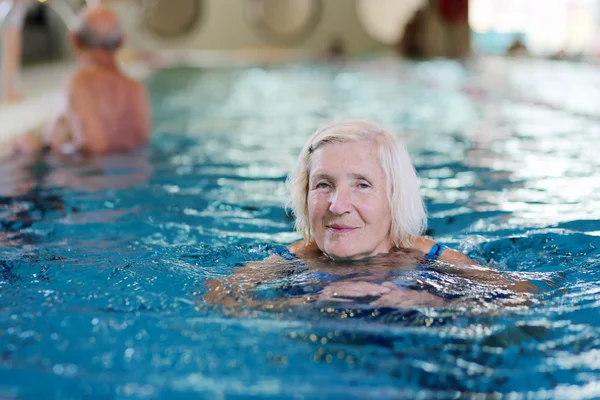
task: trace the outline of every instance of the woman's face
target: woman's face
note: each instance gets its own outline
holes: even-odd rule
[[[377,146],[373,140],[359,140],[342,143],[328,143],[314,151],[310,157],[309,168],[308,213],[312,236],[320,250],[333,259],[357,259],[388,252],[392,246],[390,237],[391,225],[391,214],[387,195],[385,174],[380,165]]]

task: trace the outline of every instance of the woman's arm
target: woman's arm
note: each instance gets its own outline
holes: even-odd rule
[[[418,291],[416,290],[400,288],[391,282],[385,282],[381,284],[363,281],[357,281],[347,280],[331,283],[319,294],[318,301],[325,301],[347,302],[360,301],[365,302],[372,306],[379,307],[442,307],[448,305],[447,300],[423,290]]]
[[[465,255],[459,252],[449,248],[443,248],[436,259],[450,263],[461,265],[478,265],[478,263]],[[415,241],[413,245],[414,248],[426,254],[428,254],[433,247],[437,242],[431,239],[423,237],[418,237]]]
[[[289,269],[289,265],[287,261],[276,255],[271,255],[267,260],[256,262],[251,262],[238,269],[230,276],[226,280],[210,279],[204,284],[209,288],[203,297],[205,302],[236,310],[241,308],[245,308],[259,310],[283,310],[290,306],[306,304],[317,300],[316,296],[298,296],[279,299],[272,301],[253,299],[250,295],[250,290],[263,283],[267,283],[282,278],[286,276],[285,271]]]
[[[513,291],[519,292],[530,293],[538,292],[539,288],[530,282],[522,280],[517,281],[511,280],[509,275],[500,272],[494,269],[482,266],[475,261],[463,254],[454,250],[447,248],[443,248],[437,259],[444,262],[436,265],[435,268],[439,271],[457,275],[480,282],[497,285]],[[436,243],[434,240],[422,237],[415,239],[414,248],[426,254],[428,254]]]

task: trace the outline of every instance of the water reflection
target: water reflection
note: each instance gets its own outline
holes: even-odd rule
[[[343,68],[313,65],[209,70],[177,70],[161,72],[149,82],[157,122],[152,154],[133,160],[45,160],[41,165],[1,164],[2,222],[16,224],[7,232],[16,248],[4,237],[0,251],[0,343],[4,377],[25,397],[41,397],[61,386],[65,397],[79,398],[88,394],[185,398],[201,395],[220,397],[246,395],[313,398],[342,396],[427,398],[490,397],[490,393],[520,397],[595,397],[593,360],[600,345],[598,319],[600,255],[599,172],[597,119],[591,114],[600,100],[588,67],[571,64],[569,74],[555,73],[548,64],[431,61],[423,64],[382,60],[350,62]],[[511,296],[496,287],[411,262],[358,271],[282,262],[274,269],[264,261],[298,238],[285,211],[283,181],[307,136],[326,120],[346,117],[373,118],[407,141],[420,176],[430,216],[428,233],[501,274],[532,282],[542,289],[527,306],[502,307]],[[375,307],[359,302],[308,303],[284,312],[252,310],[252,318],[224,315],[224,310],[202,300],[209,280],[226,281],[250,265],[268,279],[248,290],[248,298],[267,300],[321,292],[329,284],[357,276],[421,287],[450,300],[468,298],[470,308]],[[571,82],[582,94],[573,102],[555,95]],[[35,239],[26,246],[26,234]]]
[[[141,149],[133,154],[119,154],[103,156],[66,156],[49,154],[30,156],[18,156],[0,163],[0,220],[2,227],[0,234],[0,244],[15,246],[23,243],[32,244],[43,232],[36,233],[35,224],[48,218],[54,222],[70,224],[81,224],[114,221],[123,215],[131,213],[135,210],[108,210],[88,211],[77,202],[86,195],[77,196],[77,193],[87,193],[101,196],[112,190],[122,190],[147,183],[152,174],[149,149]],[[110,197],[106,197],[106,203],[110,207]]]

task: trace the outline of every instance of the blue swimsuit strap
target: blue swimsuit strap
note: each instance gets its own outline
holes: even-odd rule
[[[433,260],[437,259],[443,252],[447,247],[444,245],[439,243],[435,243],[431,248],[430,250],[425,256],[426,259]]]
[[[276,248],[274,253],[284,259],[289,261],[294,260],[297,258],[295,254],[291,253],[287,248],[287,247],[282,248],[284,249],[278,248]]]

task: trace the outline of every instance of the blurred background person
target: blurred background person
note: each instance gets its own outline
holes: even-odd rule
[[[29,153],[45,147],[55,152],[66,153],[82,152],[87,153],[100,153],[129,151],[149,141],[151,127],[149,102],[145,88],[139,83],[126,76],[119,68],[116,55],[123,42],[124,37],[116,15],[111,9],[103,6],[93,6],[82,10],[71,28],[70,37],[71,45],[77,61],[77,69],[68,80],[66,85],[63,108],[47,128],[41,143],[31,135],[20,138],[15,145],[16,151]]]
[[[526,56],[528,55],[528,51],[526,46],[523,42],[523,41],[518,38],[516,38],[509,47],[506,52],[507,57],[508,56],[517,57],[522,56]]]

